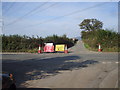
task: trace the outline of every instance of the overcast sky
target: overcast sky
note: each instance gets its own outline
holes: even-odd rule
[[[115,29],[113,30],[117,32],[118,30],[118,2],[75,2],[48,2],[49,0],[45,1],[47,2],[3,2],[2,5],[2,13],[4,24],[4,26],[3,33],[7,35],[13,34],[26,35],[30,36],[34,35],[35,36],[37,35],[43,37],[49,36],[54,34],[61,35],[65,34],[69,37],[75,37],[80,36],[80,32],[81,32],[80,28],[78,25],[85,19],[89,19],[93,18],[97,19],[102,22],[103,22],[103,27],[104,29],[108,28],[109,29]]]

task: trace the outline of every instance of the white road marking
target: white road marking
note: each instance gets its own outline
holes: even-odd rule
[[[84,69],[86,68],[81,68]]]
[[[106,64],[106,62],[101,62],[104,64]]]
[[[120,62],[112,62],[108,61],[110,62],[101,62],[104,64],[109,64],[114,63],[118,64]]]
[[[115,62],[117,64],[120,62]]]

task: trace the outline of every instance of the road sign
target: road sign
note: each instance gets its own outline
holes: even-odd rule
[[[44,47],[44,52],[54,52],[54,45],[51,43],[46,43]]]
[[[63,44],[59,44],[61,45],[56,45],[55,47],[55,51],[64,51],[65,47],[65,45]]]

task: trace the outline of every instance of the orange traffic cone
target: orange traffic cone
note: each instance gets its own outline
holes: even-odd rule
[[[65,48],[64,53],[68,53],[67,45],[65,45]]]
[[[101,45],[99,43],[98,50],[99,52],[103,51],[101,49]]]
[[[39,45],[38,53],[41,53],[41,45]]]

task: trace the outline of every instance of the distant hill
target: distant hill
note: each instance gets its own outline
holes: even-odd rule
[[[75,37],[73,37],[79,40],[81,40],[81,37],[79,36]]]

